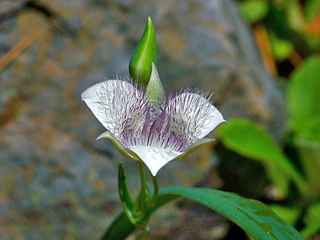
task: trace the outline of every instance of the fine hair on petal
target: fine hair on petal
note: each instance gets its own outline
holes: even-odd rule
[[[144,95],[144,91],[137,89],[134,85],[130,84],[126,81],[118,80],[109,80],[104,82],[99,92],[97,93],[101,102],[101,111],[103,111],[105,120],[110,126],[109,131],[117,137],[120,137],[124,131],[131,132],[134,136],[134,132],[139,130],[142,127],[140,123],[143,121],[145,112],[147,108],[147,100]]]

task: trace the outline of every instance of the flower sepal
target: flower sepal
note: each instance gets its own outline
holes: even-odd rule
[[[161,103],[165,101],[166,99],[166,95],[157,70],[156,66],[152,61],[152,70],[150,80],[148,84],[146,89],[147,97],[151,105],[153,105],[157,108],[159,106],[159,102]]]
[[[98,140],[102,138],[106,138],[111,140],[114,144],[118,151],[124,155],[124,156],[133,160],[140,160],[140,159],[134,152],[122,145],[110,131],[107,131],[103,133],[96,139]]]
[[[204,138],[202,139],[201,139],[197,141],[188,147],[183,154],[179,155],[179,156],[172,160],[173,161],[179,160],[191,154],[197,150],[197,149],[203,145],[214,141],[215,139],[208,138]]]

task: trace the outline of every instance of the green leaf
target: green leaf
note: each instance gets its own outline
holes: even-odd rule
[[[124,170],[124,167],[122,162],[121,161],[119,165],[118,178],[118,182],[119,194],[123,208],[126,214],[132,223],[134,220],[132,216],[132,211],[135,203],[131,196],[131,194],[128,187]]]
[[[130,221],[124,212],[123,212],[118,215],[107,229],[100,239],[101,240],[123,240],[127,238],[136,228],[135,227]]]
[[[304,131],[304,126],[307,120],[316,116],[320,116],[320,76],[319,72],[320,66],[320,57],[312,57],[304,61],[306,62],[289,77],[291,82],[288,88],[288,98],[289,110],[291,118],[291,126],[294,131],[298,133]]]
[[[301,137],[297,137],[295,142],[299,150],[300,156],[301,157],[304,170],[309,187],[310,191],[305,195],[305,199],[304,200],[310,204],[319,201],[320,193],[320,183],[319,185],[320,179],[320,161],[319,163],[320,150],[319,143],[315,143],[305,139]]]
[[[301,210],[297,208],[291,208],[286,206],[278,205],[268,205],[268,207],[270,207],[274,213],[275,213],[283,219],[288,223],[293,226],[295,225],[301,214]]]
[[[124,170],[124,167],[122,162],[120,162],[119,166],[118,181],[119,187],[119,191],[120,199],[121,199],[123,203],[125,203],[128,208],[131,209],[132,209],[134,205],[134,201],[131,196],[131,194],[128,187]]]
[[[133,54],[130,59],[129,68],[130,75],[133,81],[137,81],[143,85],[147,85],[149,81],[151,75],[152,67],[153,62],[157,67],[157,48],[155,32],[153,26],[152,22],[150,17],[148,17],[146,28],[141,39],[140,40]]]
[[[268,5],[267,1],[263,0],[247,0],[249,1],[239,2],[239,4],[241,12],[245,19],[249,21],[250,23],[254,23],[262,19],[267,15],[268,11]]]
[[[205,205],[210,208],[218,212],[231,220],[256,239],[263,240],[275,240],[273,239],[286,240],[303,239],[299,233],[291,226],[282,219],[272,212],[272,210],[262,203],[258,201],[244,198],[234,194],[212,189],[180,187],[168,187],[170,188],[160,189],[158,198],[156,202],[154,210],[156,210],[165,204],[181,197],[186,197]],[[130,222],[124,213],[122,212],[107,230],[101,240],[120,240],[124,239],[136,229],[134,227]]]
[[[294,142],[298,146],[307,180],[311,190],[307,196],[307,200],[310,202],[314,202],[320,195],[320,184],[319,186],[320,176],[319,174],[320,170],[319,158],[320,150],[320,77],[319,71],[320,67],[320,58],[316,56],[307,59],[303,65],[293,73],[290,77],[291,82],[288,89],[288,100],[291,119],[291,126],[295,134]]]
[[[298,133],[296,138],[296,142],[300,143],[299,145],[316,148],[320,149],[320,115],[318,116],[312,117],[306,120],[303,127],[302,126],[300,130]]]
[[[230,149],[244,156],[258,160],[262,162],[271,164],[278,168],[284,174],[291,177],[297,185],[301,193],[304,194],[308,191],[308,187],[305,181],[298,171],[295,167],[282,152],[277,145],[268,134],[267,132],[257,125],[247,120],[237,119],[239,120],[234,120],[227,124],[220,127],[219,132],[220,139],[225,146]]]
[[[170,187],[160,190],[160,195],[170,194],[174,194],[188,198],[198,202],[220,213],[235,223],[254,238],[261,240],[268,239],[272,240],[276,239],[283,240],[303,239],[301,235],[291,226],[278,216],[269,208],[264,204],[258,201],[244,198],[232,193],[229,193],[217,190],[196,188],[180,187]]]

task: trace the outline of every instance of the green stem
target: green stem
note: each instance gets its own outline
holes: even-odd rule
[[[157,179],[157,177],[152,176],[153,183],[154,187],[154,191],[151,201],[149,202],[148,209],[152,208],[158,196],[159,189]]]
[[[146,191],[146,184],[144,170],[143,164],[140,160],[139,162],[139,166],[140,174],[141,184],[140,197],[142,201],[141,203],[142,203],[140,207],[142,208],[141,211],[144,215],[145,213],[145,207]]]

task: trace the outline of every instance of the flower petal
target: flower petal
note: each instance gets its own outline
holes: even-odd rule
[[[106,129],[108,129],[116,138],[123,132],[124,128],[128,129],[139,130],[142,126],[144,122],[144,113],[146,108],[147,102],[142,92],[136,89],[133,85],[128,82],[119,80],[108,80],[94,85],[83,92],[81,96],[93,113]]]
[[[204,137],[210,133],[212,131],[220,124],[224,122],[227,122],[223,117],[219,110],[213,105],[210,102],[212,110],[212,111],[207,117],[207,121],[208,125],[204,124],[201,130],[201,135],[200,133],[199,139],[203,138]]]
[[[159,170],[165,165],[172,160],[176,158],[183,153],[172,151],[167,151],[163,149],[154,148],[150,147],[143,147],[129,146],[130,150],[137,154],[141,160],[148,168],[153,176],[156,176]]]
[[[134,146],[128,147],[131,151],[135,153],[148,168],[153,176],[156,176],[160,169],[165,166],[165,165],[171,161],[175,161],[185,157],[191,154],[204,144],[214,141],[214,139],[206,138],[205,138],[195,142],[195,143],[189,146],[185,151],[181,152],[172,151],[167,151],[163,149],[154,148],[150,147],[136,147]]]
[[[225,121],[222,115],[214,105],[204,97],[200,95],[195,93],[186,92],[174,97],[169,100],[167,109],[169,114],[173,120],[173,124],[175,129],[177,129],[176,134],[183,135],[189,138],[188,142],[191,144],[200,139],[204,137],[208,134],[221,123]]]

